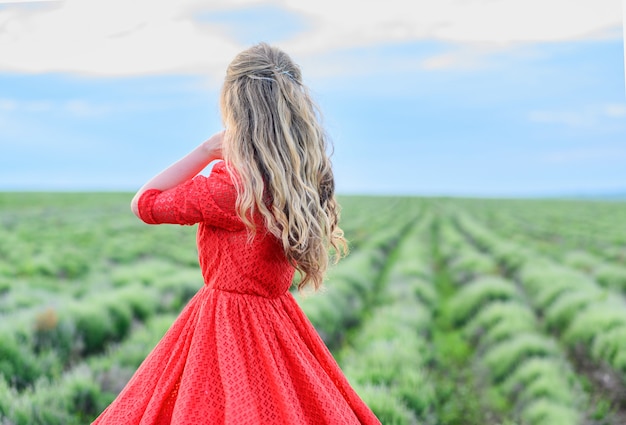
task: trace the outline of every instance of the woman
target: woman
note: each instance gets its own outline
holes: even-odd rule
[[[200,265],[205,282],[114,402],[96,420],[93,424],[380,424],[353,389],[289,291],[296,269],[300,274],[299,288],[321,286],[331,249],[336,260],[344,253],[346,244],[338,224],[339,214],[325,135],[318,118],[316,108],[302,82],[300,70],[283,51],[261,43],[239,54],[229,66],[221,94],[221,111],[226,130],[215,135],[144,185],[132,200],[132,211],[146,223],[199,224],[197,237]],[[221,158],[207,178],[197,174],[210,163]]]

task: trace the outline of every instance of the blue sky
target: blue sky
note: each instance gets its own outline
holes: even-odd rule
[[[254,42],[267,41],[283,48],[302,66],[304,77],[322,108],[335,149],[333,160],[339,193],[483,196],[534,196],[626,192],[626,113],[622,12],[620,0],[479,0],[463,2],[414,0],[366,1],[227,1],[67,0],[31,2],[0,2],[0,190],[132,190],[220,128],[217,96],[226,65],[236,53]]]

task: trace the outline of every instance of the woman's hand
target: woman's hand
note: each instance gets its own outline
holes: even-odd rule
[[[148,181],[135,195],[131,203],[131,209],[139,218],[138,204],[138,200],[145,191],[149,189],[156,189],[164,191],[174,187],[192,178],[204,169],[210,162],[222,158],[222,144],[224,136],[224,131],[220,131],[198,146],[184,157],[179,160]]]
[[[213,135],[202,144],[202,147],[206,150],[207,154],[212,160],[219,159],[223,159],[222,152],[222,148],[224,139],[224,135],[225,131],[223,130],[218,132]]]

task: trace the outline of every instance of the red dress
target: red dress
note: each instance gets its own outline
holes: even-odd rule
[[[264,234],[262,220],[257,220],[257,235],[251,243],[247,242],[247,230],[235,212],[236,191],[224,163],[218,162],[208,177],[200,175],[168,191],[148,190],[138,200],[141,219],[150,224],[165,223],[190,224],[199,223],[197,237],[200,265],[205,284],[189,302],[162,339],[143,362],[127,385],[112,403],[93,423],[98,425],[201,424],[219,425],[300,424],[380,424],[378,419],[353,390],[329,351],[290,293],[294,270],[284,256],[281,245],[275,237]]]

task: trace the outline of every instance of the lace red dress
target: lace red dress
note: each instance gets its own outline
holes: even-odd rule
[[[200,265],[205,284],[189,302],[163,338],[143,362],[127,385],[112,403],[93,423],[98,425],[201,424],[219,425],[300,424],[380,424],[377,418],[353,390],[325,345],[289,291],[295,270],[288,262],[277,239],[264,234],[262,220],[257,220],[257,235],[251,243],[247,242],[247,231],[235,212],[236,191],[224,163],[218,162],[208,177],[200,175],[168,191],[148,190],[139,198],[139,209],[142,220],[150,224],[166,223],[189,224],[199,223],[197,237]]]

